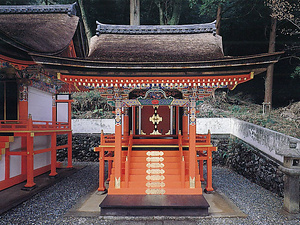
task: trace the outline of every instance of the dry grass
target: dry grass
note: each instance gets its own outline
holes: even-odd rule
[[[206,99],[202,105],[198,107],[199,112],[197,117],[226,117],[224,118],[232,117],[256,124],[278,132],[298,138],[300,138],[300,102],[296,102],[289,105],[289,106],[276,109],[273,109],[270,114],[263,115],[262,105],[254,104],[249,100],[240,100],[240,96],[236,95],[236,96],[229,97],[225,91],[216,93],[215,99],[210,98]]]

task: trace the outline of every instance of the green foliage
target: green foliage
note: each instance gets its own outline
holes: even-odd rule
[[[292,78],[298,78],[296,77],[300,78],[300,66],[297,66],[294,71],[291,75]]]
[[[232,113],[236,113],[240,112],[241,108],[239,107],[241,106],[235,105],[231,107],[230,108],[230,109]]]

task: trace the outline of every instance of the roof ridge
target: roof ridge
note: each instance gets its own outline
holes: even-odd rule
[[[211,33],[216,34],[216,21],[214,21],[210,23],[199,24],[179,25],[119,25],[103,24],[97,21],[96,22],[97,26],[96,30],[96,34],[99,36],[101,34],[183,34],[190,33],[188,34],[197,33]]]
[[[76,15],[76,7],[77,3],[76,2],[72,4],[67,4],[47,5],[0,5],[0,14],[29,14],[48,13],[67,13],[70,15]]]

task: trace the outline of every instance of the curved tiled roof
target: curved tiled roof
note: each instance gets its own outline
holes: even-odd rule
[[[96,33],[97,35],[104,34],[181,34],[204,33],[214,33],[215,35],[216,29],[215,25],[217,21],[213,21],[215,22],[202,24],[180,25],[141,25],[137,26],[129,25],[112,25],[104,24],[97,22],[97,26]]]
[[[0,14],[22,14],[41,13],[67,13],[70,15],[76,15],[76,3],[72,4],[58,5],[10,5],[4,5],[0,6]]]

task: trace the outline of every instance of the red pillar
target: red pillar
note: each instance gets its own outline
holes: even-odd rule
[[[210,191],[214,191],[214,190],[212,186],[212,151],[213,150],[209,149],[207,151],[207,184],[205,190],[205,191],[209,192]]]
[[[129,119],[128,112],[128,108],[125,108],[124,111],[124,119],[123,128],[124,136],[129,136]]]
[[[73,167],[72,164],[72,131],[68,132],[68,164],[67,168],[71,168]],[[71,101],[68,101],[68,119],[69,129],[72,130],[71,121]]]
[[[195,178],[196,174],[196,130],[196,104],[195,97],[191,97],[190,102],[190,114],[189,133],[189,174],[190,188],[195,188],[195,184],[196,182]]]
[[[56,133],[52,133],[51,138],[51,174],[50,172],[49,176],[55,176],[57,175],[56,168],[56,158],[57,160],[56,155]]]
[[[132,119],[133,123],[132,127],[133,135],[137,134],[135,133],[136,131],[136,108],[134,105],[132,108],[132,113],[133,111],[132,115]]]
[[[52,119],[53,125],[56,121],[56,97],[54,94],[52,97]]]
[[[184,111],[182,119],[182,129],[183,139],[187,139],[188,135],[188,125],[189,127],[188,120],[188,111],[187,107],[184,107]]]
[[[33,132],[29,132],[28,134],[27,132],[27,182],[24,187],[29,188],[33,187],[35,186],[34,179],[34,172],[33,174],[34,168],[34,152],[33,148],[34,142],[34,134]],[[32,118],[30,114],[29,117],[28,123],[29,127],[29,131],[32,131]]]
[[[199,160],[199,169],[200,177],[200,181],[204,181],[205,179],[204,180],[203,169],[203,160]]]
[[[105,177],[104,170],[105,165],[104,156],[104,150],[102,147],[99,153],[99,184],[98,191],[104,191],[106,189],[104,183],[104,175]]]
[[[10,177],[10,157],[7,153],[9,152],[9,149],[6,148],[5,151],[5,180],[8,180]]]
[[[116,101],[115,107],[116,109],[115,128],[115,153],[114,157],[115,173],[115,188],[120,188],[121,182],[121,175],[122,169],[121,167],[122,163],[121,159],[122,155],[122,115],[121,102],[121,98],[117,98]]]

